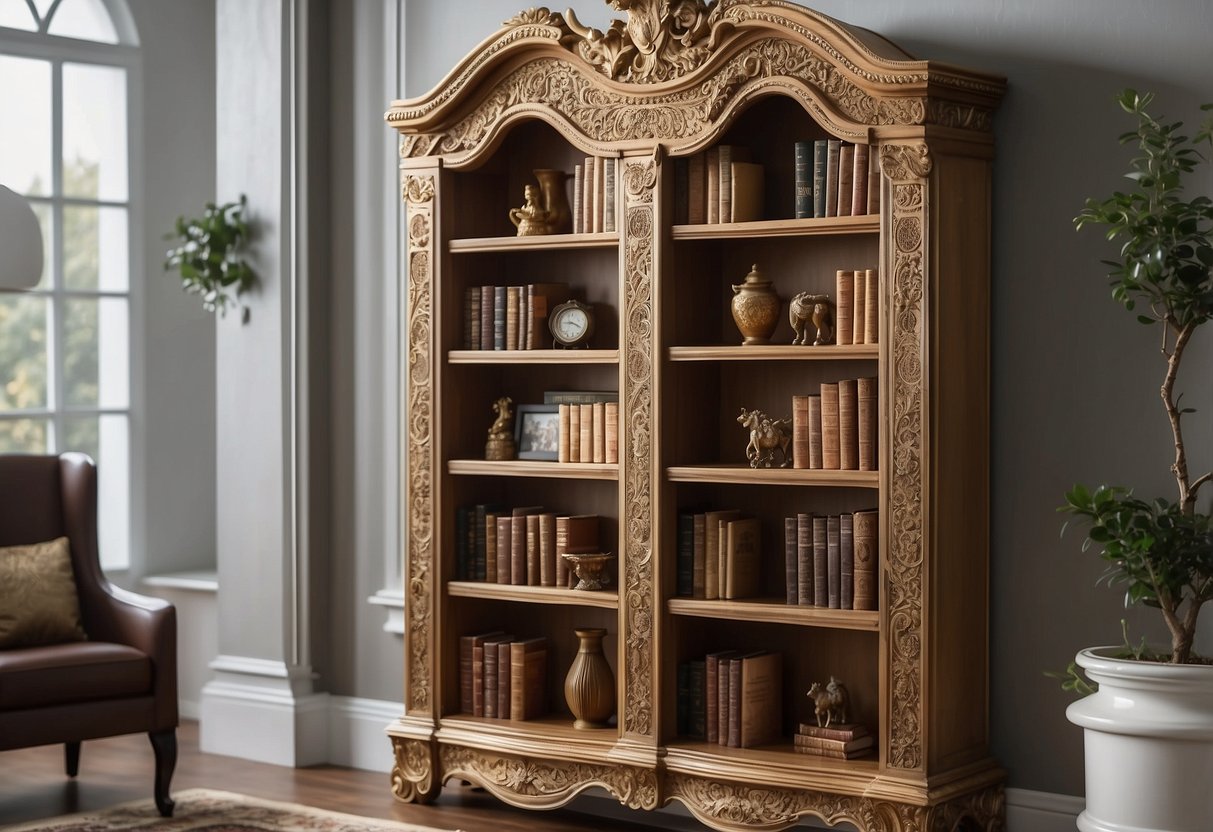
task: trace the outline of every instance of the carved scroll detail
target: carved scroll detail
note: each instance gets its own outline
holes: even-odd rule
[[[930,172],[932,163],[929,150],[924,143],[881,145],[880,158],[882,173],[894,182],[905,182],[926,177]]]
[[[392,791],[395,798],[403,802],[428,802],[436,792],[436,784],[434,779],[433,760],[430,744],[424,741],[408,740],[397,737],[392,737],[395,760],[391,775]]]

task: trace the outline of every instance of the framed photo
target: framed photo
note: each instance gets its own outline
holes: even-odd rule
[[[517,450],[517,458],[521,460],[538,460],[557,461],[559,453],[559,405],[524,404],[516,406],[515,435]]]

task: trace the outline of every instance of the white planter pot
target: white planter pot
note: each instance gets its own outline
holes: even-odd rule
[[[1120,648],[1104,647],[1081,651],[1075,659],[1100,690],[1068,706],[1067,719],[1085,729],[1086,810],[1077,819],[1081,832],[1204,832],[1213,831],[1213,666],[1160,664],[1111,658]]]

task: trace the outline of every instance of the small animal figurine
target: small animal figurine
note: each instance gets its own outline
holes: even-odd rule
[[[827,294],[814,294],[807,292],[801,292],[794,296],[789,305],[789,316],[791,325],[794,331],[793,345],[807,344],[807,322],[811,321],[816,329],[816,336],[812,345],[817,346],[834,343],[833,304]]]
[[[736,421],[751,432],[746,450],[746,455],[751,468],[773,468],[775,451],[779,450],[782,456],[782,463],[778,466],[786,469],[792,462],[788,449],[791,442],[791,418],[772,420],[763,411],[742,409]]]
[[[512,399],[508,397],[500,397],[494,402],[492,409],[497,415],[494,422],[489,428],[485,454],[486,460],[507,460],[514,459],[516,455],[516,446],[512,422],[513,413],[511,409]]]
[[[824,686],[819,682],[814,682],[806,694],[814,703],[816,721],[819,727],[828,727],[833,723],[844,723],[848,722],[849,694],[844,684],[835,677],[831,676],[828,683]]]
[[[548,234],[552,232],[551,221],[553,213],[543,206],[539,189],[533,185],[526,185],[524,189],[524,205],[520,208],[509,209],[509,218],[516,227],[518,236],[527,236]]]

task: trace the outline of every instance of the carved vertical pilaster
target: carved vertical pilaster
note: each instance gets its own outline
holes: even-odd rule
[[[406,670],[406,711],[412,715],[433,713],[433,607],[435,562],[433,484],[436,479],[433,436],[434,414],[434,362],[433,321],[435,261],[434,209],[435,205],[435,175],[404,171],[402,175],[402,194],[406,204],[407,264],[406,397],[407,429],[407,473],[404,500],[408,520],[405,568],[407,665]]]
[[[881,171],[891,184],[891,213],[886,264],[892,272],[885,275],[885,294],[890,347],[891,377],[888,381],[892,404],[889,440],[882,463],[889,471],[890,498],[887,525],[887,600],[889,627],[888,677],[892,688],[888,698],[886,761],[890,768],[920,770],[925,767],[923,734],[925,730],[923,645],[925,566],[925,431],[927,427],[927,316],[924,265],[927,260],[930,156],[925,143],[880,146]]]
[[[624,529],[621,563],[624,611],[624,700],[619,704],[624,735],[654,742],[654,616],[655,604],[653,564],[653,398],[655,318],[654,313],[654,239],[656,231],[655,202],[657,167],[654,158],[627,158],[622,160],[625,206],[623,230],[624,260],[623,311],[625,342],[622,346],[623,371],[621,397],[627,422],[619,430],[624,477],[622,506]]]

